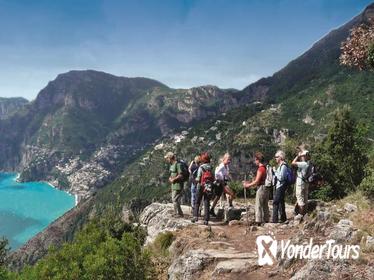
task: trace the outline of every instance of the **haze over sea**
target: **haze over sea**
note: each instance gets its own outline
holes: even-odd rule
[[[13,173],[0,173],[0,237],[5,236],[9,241],[12,250],[19,247],[32,237],[41,231],[57,218],[62,215],[74,206],[75,202],[74,197],[65,192],[58,190],[43,182],[36,182],[20,183],[16,181],[17,174]]]

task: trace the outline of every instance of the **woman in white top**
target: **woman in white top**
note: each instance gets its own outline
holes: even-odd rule
[[[227,184],[231,179],[229,172],[229,166],[231,162],[231,157],[229,153],[227,153],[220,159],[221,163],[216,167],[215,172],[215,177],[217,184],[215,188],[215,196],[213,200],[212,206],[210,210],[210,214],[213,216],[216,216],[214,209],[217,203],[221,197],[223,193],[227,194],[229,202],[229,206],[232,207],[232,201],[234,197],[234,194]]]
[[[296,194],[297,204],[295,208],[300,210],[295,219],[301,219],[305,214],[307,210],[308,194],[309,183],[307,181],[307,174],[309,169],[310,163],[310,153],[306,150],[302,150],[304,151],[299,152],[297,156],[292,162],[292,165],[298,168],[297,170],[296,187],[296,191],[295,189]]]

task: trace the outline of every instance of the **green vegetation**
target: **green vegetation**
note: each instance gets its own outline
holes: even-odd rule
[[[42,259],[34,266],[25,268],[19,273],[10,273],[0,269],[0,276],[9,277],[0,279],[32,280],[47,279],[64,279],[68,280],[75,279],[101,279],[105,280],[110,279],[150,279],[153,272],[153,267],[149,255],[142,247],[145,237],[144,231],[140,228],[123,223],[112,215],[108,215],[99,220],[98,219],[88,222],[84,228],[75,237],[73,242],[64,244],[60,249],[51,249],[47,256]]]
[[[373,169],[369,169],[367,173],[368,173],[366,177],[364,178],[359,186],[359,188],[367,197],[373,201],[374,201],[374,171]]]
[[[322,191],[324,195],[331,199],[336,198],[340,198],[346,195],[350,192],[355,191],[365,176],[365,170],[368,160],[367,156],[368,146],[365,140],[366,134],[366,129],[360,125],[352,118],[350,108],[345,107],[336,111],[333,124],[329,131],[328,135],[318,147],[315,160],[323,177],[330,187],[326,188]]]

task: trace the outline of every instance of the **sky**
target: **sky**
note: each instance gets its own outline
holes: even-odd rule
[[[241,89],[262,77],[269,76],[283,67],[291,60],[302,54],[324,35],[348,21],[363,10],[372,0],[132,0],[0,0],[0,97],[22,96],[30,100],[34,99],[40,90],[59,74],[72,70],[94,69],[120,76],[153,78],[173,88],[188,88],[201,85],[216,85],[223,88],[234,88]]]

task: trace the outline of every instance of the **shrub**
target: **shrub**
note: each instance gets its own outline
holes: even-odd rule
[[[172,232],[166,231],[168,232],[161,233],[158,235],[152,245],[154,251],[160,252],[163,255],[167,255],[168,253],[168,249],[172,243],[174,239],[174,236]]]
[[[78,233],[73,242],[64,244],[61,249],[51,249],[47,256],[38,262],[35,266],[25,268],[20,274],[19,279],[25,279],[29,280],[38,279],[111,279],[148,279],[152,273],[152,265],[149,257],[147,253],[143,251],[141,239],[139,241],[139,228],[133,228],[127,225],[120,226],[118,222],[109,218],[104,218],[100,221],[95,220],[88,223],[84,229]]]
[[[330,187],[316,191],[316,195],[324,197],[328,200],[342,197],[355,190],[365,176],[365,168],[368,162],[367,151],[368,147],[366,138],[367,130],[364,126],[357,124],[351,115],[351,111],[349,107],[345,106],[335,111],[334,121],[329,131],[327,136],[317,148],[317,152],[314,158],[320,172],[324,179]]]
[[[359,188],[370,200],[374,201],[374,171],[373,169],[369,169],[368,174],[362,181],[360,185],[359,184]]]

